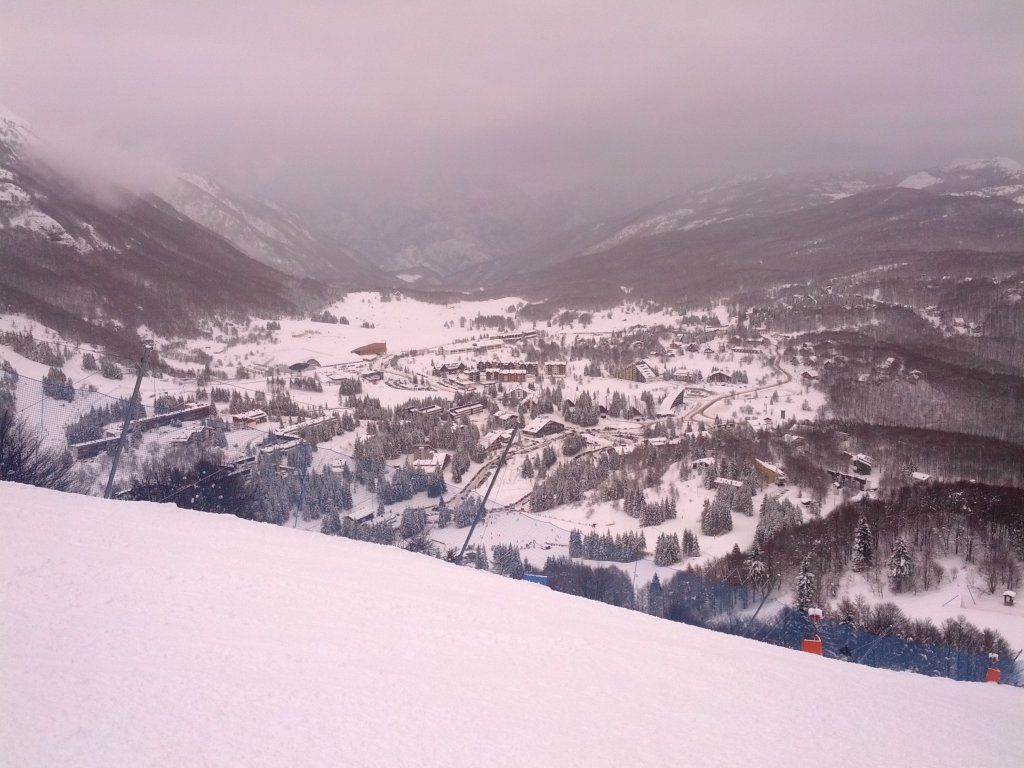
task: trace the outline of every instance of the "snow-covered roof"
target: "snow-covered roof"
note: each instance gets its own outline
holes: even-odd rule
[[[634,364],[636,369],[642,376],[648,379],[653,379],[657,377],[657,373],[653,366],[646,361],[640,361]]]
[[[656,412],[657,416],[672,416],[675,408],[682,404],[683,399],[685,392],[685,387],[677,387],[670,390],[662,400],[658,406]]]
[[[549,424],[555,424],[562,427],[561,423],[548,416],[538,416],[527,424],[522,431],[527,434],[534,434],[540,431]]]
[[[448,460],[449,454],[445,452],[434,452],[431,458],[426,458],[413,461],[411,466],[426,470],[432,470],[440,467],[444,467]]]

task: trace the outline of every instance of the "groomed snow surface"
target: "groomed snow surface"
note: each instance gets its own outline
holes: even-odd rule
[[[7,766],[622,766],[653,765],[786,767],[830,765],[1008,766],[1016,763],[1024,746],[1020,725],[1021,690],[855,666],[676,624],[389,548],[147,503],[113,502],[0,483],[0,763]]]

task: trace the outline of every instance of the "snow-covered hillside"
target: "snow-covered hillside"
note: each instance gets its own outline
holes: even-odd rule
[[[179,175],[164,192],[167,200],[180,212],[228,240],[252,258],[285,272],[301,276],[325,278],[347,283],[370,282],[381,277],[354,253],[329,237],[312,229],[294,214],[269,201],[260,200],[231,191],[213,180],[191,173]]]
[[[491,765],[619,766],[649,764],[796,766],[847,765],[1008,766],[1024,746],[1018,727],[1021,691],[854,666],[660,620],[389,548],[149,504],[113,502],[0,483],[0,612],[0,751],[7,766]]]

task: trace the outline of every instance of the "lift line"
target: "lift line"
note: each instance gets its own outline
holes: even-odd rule
[[[475,529],[485,510],[485,506],[494,487],[497,478],[504,463],[510,448],[516,437],[519,431],[519,427],[515,427],[499,459],[489,485],[471,525],[465,541],[458,555],[455,560],[456,564],[461,564],[465,552]]]

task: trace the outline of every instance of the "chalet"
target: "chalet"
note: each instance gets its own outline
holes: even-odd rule
[[[801,379],[805,382],[810,382],[818,380],[819,376],[817,372],[808,370],[804,370],[801,375]]]
[[[854,455],[851,461],[852,466],[855,472],[863,475],[870,474],[873,470],[875,462],[871,457],[862,453]]]
[[[776,465],[756,459],[755,460],[755,466],[758,472],[764,479],[767,483],[781,486],[786,484],[787,479],[785,473]]]
[[[862,373],[857,376],[856,381],[863,384],[870,382],[870,375],[866,373]]]
[[[697,459],[690,462],[690,467],[693,469],[703,469],[716,466],[716,461],[714,457],[705,457],[703,458]]]
[[[633,406],[629,406],[624,413],[624,417],[628,419],[639,420],[643,418],[643,414],[637,407]]]
[[[449,415],[453,418],[459,418],[464,416],[468,416],[480,413],[485,409],[483,403],[477,402],[454,407],[448,410]]]
[[[372,522],[376,516],[376,510],[372,505],[368,505],[366,508],[353,510],[345,516],[357,524],[363,524]]]
[[[918,381],[922,378],[923,374],[920,370],[915,369],[910,371],[907,375],[908,378],[913,381]]]
[[[656,447],[661,447],[669,445],[669,438],[662,436],[657,436],[655,437],[651,437],[646,439],[646,443],[651,446]]]
[[[381,341],[367,344],[356,348],[352,350],[352,354],[364,357],[375,357],[387,354],[387,349],[386,342]]]
[[[361,373],[361,377],[364,381],[371,382],[379,382],[384,379],[384,375],[383,371],[375,370]]]
[[[488,433],[481,440],[481,444],[487,452],[503,449],[510,441],[513,433],[511,429]]]
[[[519,417],[516,413],[506,410],[500,410],[492,415],[492,421],[497,425],[503,428],[510,428],[519,425]]]
[[[544,363],[545,376],[565,376],[567,372],[567,364],[563,361],[553,361]]]
[[[933,481],[933,476],[929,474],[921,472],[912,472],[912,482],[919,484],[924,484]]]
[[[444,376],[461,374],[466,372],[467,367],[464,363],[460,362],[458,363],[445,363],[433,369],[434,375]]]
[[[680,387],[669,391],[659,404],[656,412],[659,417],[671,417],[674,413],[675,409],[684,405],[685,388]]]
[[[700,351],[700,346],[696,343],[689,343],[685,348],[686,352],[695,353]]]
[[[706,355],[711,355],[715,354],[715,350],[711,347],[707,346],[703,349],[703,353]]]
[[[524,435],[535,438],[539,438],[548,436],[562,432],[565,428],[565,425],[547,416],[539,416],[531,421],[524,427],[522,431]]]
[[[714,370],[706,378],[707,383],[720,384],[725,384],[732,383],[732,375],[726,371],[720,370]]]
[[[232,415],[231,420],[233,424],[241,426],[248,426],[268,422],[268,415],[262,409],[256,409],[245,412]]]
[[[699,380],[699,372],[695,371],[689,371],[685,369],[677,369],[672,372],[671,376],[672,380],[687,383],[693,383]]]
[[[413,467],[428,473],[439,471],[443,471],[450,462],[450,456],[448,453],[435,451],[431,446],[417,446],[412,463]]]
[[[734,488],[743,488],[743,481],[721,477],[719,477],[714,480],[715,485]]]

